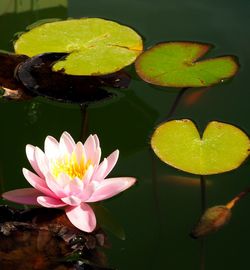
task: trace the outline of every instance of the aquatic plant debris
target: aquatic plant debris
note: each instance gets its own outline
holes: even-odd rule
[[[137,59],[135,64],[137,73],[143,80],[149,83],[162,86],[175,87],[207,87],[221,82],[234,76],[237,72],[239,68],[239,64],[237,58],[234,56],[224,56],[202,60],[198,60],[211,50],[212,45],[203,43],[184,41],[186,42],[178,42],[169,42],[161,43],[152,47],[140,55]]]
[[[209,122],[202,136],[201,137],[194,123],[188,119],[166,121],[158,127],[157,127],[152,136],[151,141],[151,145],[154,152],[161,160],[169,165],[181,170],[198,175],[208,175],[221,173],[235,169],[241,165],[244,160],[249,156],[250,141],[247,135],[241,130],[233,125],[215,121]]]
[[[49,208],[57,208],[64,207],[66,215],[71,223],[80,230],[87,232],[92,232],[96,227],[96,216],[90,204],[88,204],[108,199],[129,188],[136,182],[136,178],[127,177],[106,178],[114,167],[118,159],[119,151],[117,150],[112,153],[100,163],[101,151],[99,140],[97,135],[90,135],[83,145],[81,142],[75,143],[69,133],[65,132],[61,135],[59,143],[55,138],[49,136],[45,138],[44,153],[40,148],[30,145],[26,145],[26,151],[27,157],[36,174],[24,168],[23,173],[26,179],[34,188],[17,189],[3,193],[2,197],[6,199],[17,203],[43,206]]]
[[[54,62],[66,57],[69,53],[45,53],[28,59],[17,66],[15,74],[18,80],[22,83],[23,87],[35,95],[44,96],[48,98],[63,102],[82,103],[90,103],[104,100],[115,96],[117,94],[109,90],[103,89],[103,87],[120,88],[128,88],[130,81],[130,77],[125,71],[121,70],[111,74],[100,76],[79,76],[69,75],[59,72],[55,72],[51,70],[51,67]]]
[[[74,75],[102,75],[112,73],[118,71],[134,62],[143,49],[142,39],[133,29],[115,22],[98,18],[83,18],[79,19],[72,19],[42,24],[21,35],[14,44],[16,54],[23,54],[32,57],[39,54],[50,52],[54,52],[69,53],[69,55],[64,59],[53,64],[53,71],[63,71],[67,74]]]
[[[0,248],[0,269],[38,269],[36,270],[60,269],[64,270],[85,269],[85,266],[91,270],[106,269],[104,260],[105,254],[98,249],[108,247],[107,235],[99,228],[93,233],[85,233],[73,226],[66,217],[65,212],[61,209],[36,208],[27,210],[16,209],[5,206],[0,206],[0,239],[1,243]],[[84,266],[83,268],[79,268],[79,263]],[[92,267],[92,265],[99,265],[99,267]]]

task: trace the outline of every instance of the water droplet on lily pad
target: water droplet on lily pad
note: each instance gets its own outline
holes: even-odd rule
[[[193,174],[204,175],[217,174],[235,169],[241,165],[242,163],[249,155],[250,143],[248,136],[240,129],[232,125],[215,121],[210,122],[201,137],[194,123],[190,120],[186,119],[181,120],[171,120],[160,125],[155,131],[151,140],[151,145],[156,155],[164,162],[176,168]]]
[[[234,76],[237,72],[239,68],[238,62],[235,56],[224,56],[202,60],[198,61],[202,57],[212,48],[212,45],[203,43],[191,42],[166,42],[154,46],[140,55],[136,61],[136,70],[139,76],[146,82],[162,86],[175,87],[207,87],[221,82]]]
[[[98,18],[83,18],[79,19],[73,19],[42,24],[21,35],[14,44],[15,52],[19,54],[23,54],[31,57],[40,54],[50,52],[69,53],[66,58],[55,63],[53,66],[53,71],[63,71],[67,74],[74,75],[100,75],[112,73],[118,71],[134,62],[143,49],[142,39],[133,29],[115,22]]]

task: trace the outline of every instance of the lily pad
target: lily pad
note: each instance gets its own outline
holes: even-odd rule
[[[140,55],[136,61],[136,70],[138,74],[144,81],[161,86],[178,87],[207,87],[216,84],[232,77],[236,74],[239,68],[238,62],[235,56],[224,56],[198,61],[202,57],[212,48],[212,45],[208,44],[192,42],[167,42],[156,45]]]
[[[248,136],[240,129],[232,125],[224,123],[213,121],[208,124],[202,136],[201,137],[194,123],[190,120],[186,119],[180,120],[173,120],[164,123],[157,128],[154,133],[151,140],[151,145],[154,151],[159,158],[166,163],[178,169],[191,173],[201,175],[217,174],[235,169],[241,165],[242,163],[249,155],[250,143]]]
[[[66,102],[85,103],[90,103],[100,101],[114,96],[114,93],[101,88],[102,87],[123,88],[127,88],[130,82],[130,78],[128,74],[121,70],[111,74],[100,76],[79,76],[69,75],[59,72],[54,72],[51,70],[51,66],[54,62],[66,57],[68,53],[45,53],[31,58],[19,64],[18,68],[16,70],[16,76],[21,83],[23,84],[24,88],[37,95],[46,97],[60,101]]]
[[[63,71],[67,74],[74,75],[101,75],[115,72],[134,62],[143,49],[142,40],[140,36],[132,29],[128,27],[115,22],[98,18],[84,18],[80,19],[75,19],[46,23],[32,29],[19,37],[14,45],[16,53],[26,55],[30,57],[43,53],[50,52],[56,52],[69,53],[66,58],[55,63],[53,66],[53,71]]]

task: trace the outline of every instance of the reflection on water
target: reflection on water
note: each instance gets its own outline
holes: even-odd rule
[[[160,181],[170,184],[180,185],[181,186],[200,187],[200,178],[198,177],[179,176],[177,175],[162,175],[158,178],[160,178]],[[212,185],[212,181],[207,179],[206,184],[208,187]]]
[[[21,13],[31,11],[29,12],[34,12],[39,11],[43,9],[53,8],[61,6],[63,7],[67,7],[67,0],[52,0],[54,1],[48,0],[4,0],[0,2],[0,15],[3,15],[7,13]]]
[[[39,111],[40,103],[34,101],[27,105],[26,109],[27,111],[28,120],[28,124],[32,124],[31,125],[37,122],[39,118]]]

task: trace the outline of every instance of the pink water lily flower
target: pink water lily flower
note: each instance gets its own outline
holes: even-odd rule
[[[45,140],[44,153],[40,148],[30,145],[26,145],[26,153],[29,161],[36,174],[24,168],[23,173],[26,179],[34,188],[29,188],[19,189],[7,192],[2,195],[4,199],[23,204],[40,205],[49,208],[65,207],[65,211],[68,218],[72,224],[81,230],[88,232],[94,231],[96,224],[96,217],[89,203],[95,202],[107,199],[129,188],[135,183],[136,179],[131,177],[105,178],[114,167],[118,159],[119,151],[117,150],[112,153],[100,163],[101,151],[97,135],[90,135],[87,139],[84,144],[80,142],[75,143],[69,133],[64,132],[61,137],[59,142],[54,138],[48,135]]]

